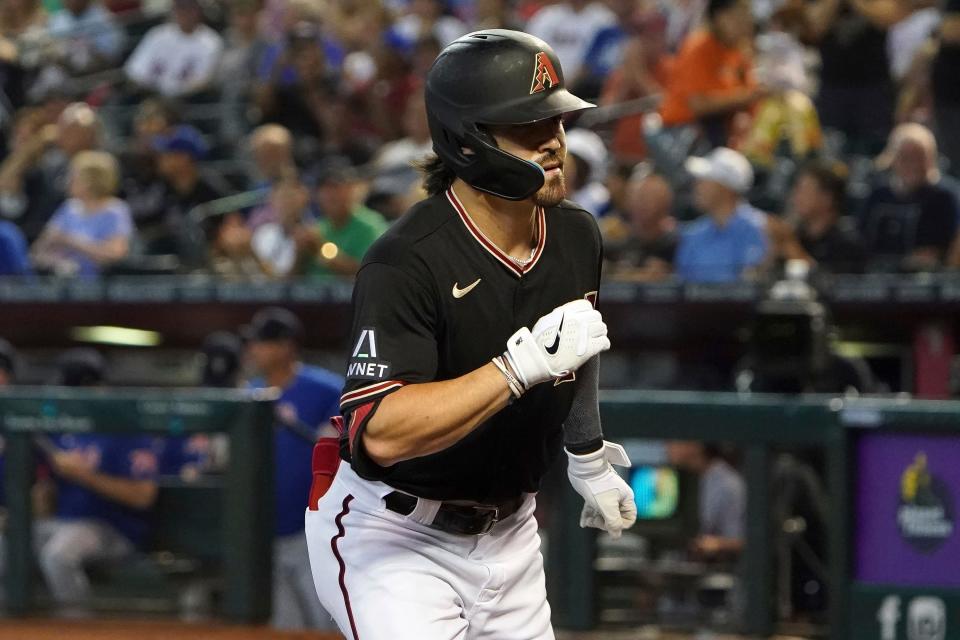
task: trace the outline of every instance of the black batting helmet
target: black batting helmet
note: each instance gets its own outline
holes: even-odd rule
[[[428,73],[425,94],[426,108],[434,151],[449,169],[474,188],[510,200],[523,200],[537,192],[544,184],[544,172],[540,166],[502,151],[484,125],[530,123],[596,106],[575,96],[565,89],[561,66],[552,48],[539,38],[517,31],[494,29],[471,33],[456,40],[443,49]]]

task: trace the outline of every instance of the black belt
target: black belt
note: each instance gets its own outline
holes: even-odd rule
[[[429,526],[450,533],[465,535],[476,535],[488,533],[497,522],[508,517],[517,511],[523,503],[523,496],[497,504],[462,505],[446,502],[442,502],[432,522]],[[395,491],[386,495],[384,499],[386,508],[401,515],[410,515],[416,507],[418,498],[401,492]]]

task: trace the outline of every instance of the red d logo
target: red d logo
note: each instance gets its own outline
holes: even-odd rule
[[[530,94],[537,93],[553,87],[559,84],[559,77],[551,61],[545,52],[538,52],[535,59],[535,68],[531,85]]]

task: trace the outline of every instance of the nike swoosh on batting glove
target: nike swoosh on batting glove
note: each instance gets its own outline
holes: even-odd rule
[[[537,384],[564,376],[577,369],[597,353],[609,349],[610,343],[607,337],[607,328],[599,311],[595,310],[587,300],[579,299],[556,308],[539,319],[532,330],[523,327],[509,338],[504,356],[526,390]]]

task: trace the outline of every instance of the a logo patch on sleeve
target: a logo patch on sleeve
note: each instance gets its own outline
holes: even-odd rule
[[[347,377],[351,379],[376,380],[388,379],[391,367],[390,363],[378,358],[377,342],[374,328],[363,327],[348,364]]]

